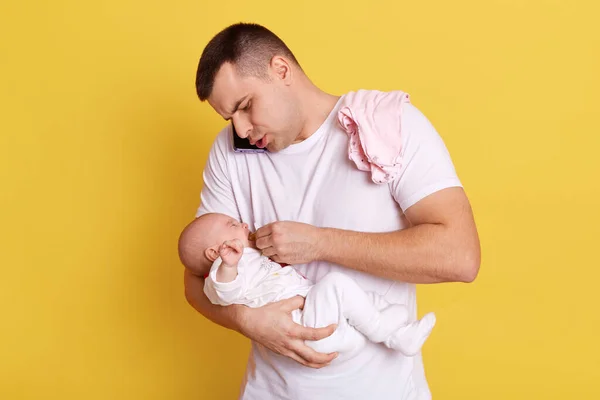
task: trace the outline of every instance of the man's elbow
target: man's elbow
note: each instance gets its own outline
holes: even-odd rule
[[[184,294],[185,298],[189,305],[198,310],[197,306],[199,293],[203,290],[203,279],[196,275],[186,268],[184,271]]]
[[[472,283],[477,277],[479,272],[481,261],[481,254],[479,246],[473,246],[472,248],[466,249],[463,253],[464,257],[461,257],[461,261],[458,270],[460,271],[457,281],[465,283]]]
[[[193,307],[194,305],[194,296],[189,284],[189,278],[186,273],[186,275],[184,278],[184,295],[186,300],[189,305]]]
[[[195,308],[195,298],[191,290],[186,286],[184,289],[184,295],[186,300],[189,305]]]

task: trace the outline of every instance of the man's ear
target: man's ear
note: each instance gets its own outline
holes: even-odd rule
[[[218,250],[218,246],[215,245],[215,246],[210,247],[205,250],[205,256],[210,262],[214,262],[218,257],[219,255]]]
[[[282,81],[287,85],[291,84],[292,78],[292,69],[290,64],[286,58],[279,56],[274,56],[271,60],[270,65],[270,69],[271,67],[273,73]]]

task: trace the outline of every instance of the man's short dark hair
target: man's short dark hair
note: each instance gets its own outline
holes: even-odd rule
[[[201,101],[205,100],[211,95],[214,83],[215,76],[223,64],[228,62],[234,65],[243,76],[255,76],[261,78],[267,78],[267,67],[272,58],[277,55],[286,57],[300,67],[298,62],[292,52],[280,38],[268,29],[260,25],[252,23],[239,23],[227,27],[212,38],[203,51],[198,66],[196,78],[196,90]]]

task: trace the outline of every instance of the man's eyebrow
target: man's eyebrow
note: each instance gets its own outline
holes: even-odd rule
[[[241,104],[248,96],[249,95],[246,95],[236,102],[233,109],[234,110],[229,113],[231,115],[235,114],[239,108]],[[229,118],[225,118],[226,121],[229,121],[231,117]]]

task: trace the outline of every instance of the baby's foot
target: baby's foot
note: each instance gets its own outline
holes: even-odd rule
[[[422,318],[399,329],[385,341],[385,345],[390,348],[400,351],[407,356],[414,356],[420,351],[424,343],[429,336],[436,322],[436,318],[434,313],[428,313]]]

